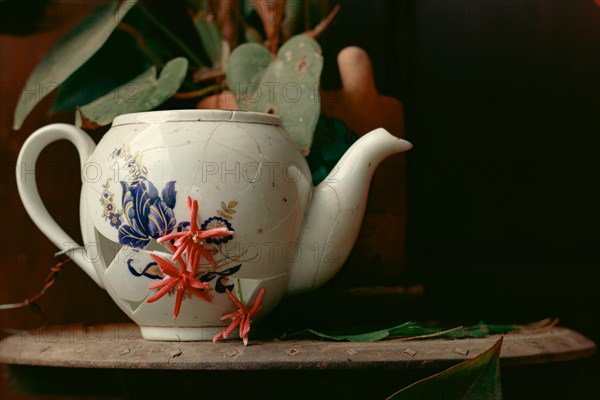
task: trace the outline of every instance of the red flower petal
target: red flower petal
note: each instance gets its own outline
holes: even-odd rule
[[[190,233],[186,231],[184,232],[176,232],[165,235],[157,239],[156,239],[158,243],[161,243],[175,239],[177,239],[183,236],[185,236],[189,234]]]
[[[212,302],[212,298],[209,295],[209,294],[204,291],[195,289],[196,288],[188,287],[188,291],[192,294],[208,302]]]
[[[191,215],[192,211],[192,200],[190,196],[187,196],[186,198],[186,202],[188,209],[188,211]]]
[[[192,271],[193,275],[195,275],[201,259],[201,253],[197,250],[193,252],[192,263]]]
[[[213,237],[222,237],[229,236],[234,234],[234,232],[230,231],[225,227],[220,227],[216,228],[213,228],[206,230],[199,231],[196,235],[196,239],[200,240]]]
[[[177,280],[173,280],[167,285],[166,285],[155,294],[146,300],[149,304],[159,299],[169,292],[172,288],[176,286],[178,281]]]
[[[224,330],[222,330],[213,337],[212,342],[215,343],[219,341],[223,336]]]
[[[236,317],[240,316],[244,314],[239,310],[234,312],[222,315],[220,318],[220,320],[225,320],[233,318],[238,318]]]
[[[202,290],[203,289],[209,289],[210,287],[210,283],[200,282],[194,279],[191,279],[190,282],[190,286],[194,288]]]
[[[247,311],[246,307],[239,301],[237,297],[233,295],[229,289],[226,289],[226,292],[229,297],[236,306],[244,313],[248,312]]]
[[[152,289],[156,289],[164,286],[170,283],[174,280],[177,280],[177,278],[169,277],[171,278],[164,279],[158,282],[152,284],[147,288]]]
[[[250,331],[251,318],[249,316],[246,316],[245,320],[244,318],[244,324],[242,325],[240,325],[240,337],[244,338],[248,338],[248,335]]]
[[[198,229],[197,219],[198,209],[198,201],[194,200],[192,204],[192,209],[190,215],[190,231],[195,233]]]
[[[168,261],[154,254],[150,254],[151,258],[156,262],[158,263],[162,271],[167,274],[174,277],[178,277],[180,275],[180,271],[172,264]]]
[[[208,261],[211,266],[211,267],[215,268],[215,264],[216,265],[211,253],[205,248],[201,246],[199,246],[199,249],[202,256]]]
[[[182,280],[181,282],[180,280],[179,285],[177,292],[174,310],[174,319],[175,317],[176,319],[179,314],[183,297],[185,293],[185,287]]]
[[[242,318],[241,317],[233,320],[230,324],[223,332],[223,338],[227,339],[229,335],[241,324],[242,320]]]
[[[191,239],[188,235],[181,243],[177,249],[174,253],[172,257],[172,260],[176,260],[176,259],[180,258],[183,252],[191,243]]]
[[[253,306],[249,313],[250,316],[254,316],[258,311],[261,306],[262,298],[263,300],[266,290],[265,288],[261,288],[261,289]]]

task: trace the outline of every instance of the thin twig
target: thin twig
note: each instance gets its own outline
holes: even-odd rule
[[[129,33],[133,37],[137,44],[140,49],[158,66],[162,68],[164,64],[160,59],[160,58],[156,56],[146,44],[144,39],[137,29],[130,25],[121,21],[117,27],[123,31]]]
[[[57,279],[59,273],[63,268],[67,264],[72,261],[70,258],[65,259],[67,260],[61,261],[56,264],[50,269],[51,271],[47,278],[43,287],[37,294],[18,303],[6,304],[0,304],[0,310],[4,310],[15,309],[25,307],[33,304],[42,297],[49,288],[54,285]]]
[[[316,25],[314,29],[306,31],[305,34],[313,38],[316,38],[322,34],[331,23],[340,10],[341,6],[338,2],[334,7],[328,15],[320,23]]]
[[[223,89],[227,87],[226,82],[222,82],[217,84],[213,85],[197,90],[189,92],[178,92],[173,95],[173,98],[180,99],[190,99],[202,97],[206,96],[212,93]]]
[[[201,68],[195,72],[192,79],[194,83],[198,83],[207,81],[212,80],[217,80],[225,76],[225,72],[221,69],[214,69]]]
[[[405,341],[414,340],[427,339],[435,337],[443,336],[444,335],[458,330],[463,329],[463,326],[459,326],[454,328],[434,333],[430,334],[423,335],[417,336],[404,337],[402,336],[389,336],[388,338],[394,339],[396,341]]]

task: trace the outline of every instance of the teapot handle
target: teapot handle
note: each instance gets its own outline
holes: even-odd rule
[[[34,132],[25,142],[20,151],[17,161],[16,175],[18,191],[26,211],[37,226],[59,249],[63,251],[102,288],[103,284],[96,270],[92,261],[88,256],[85,248],[77,244],[58,224],[51,216],[42,202],[37,188],[35,167],[38,157],[43,149],[53,142],[64,139],[70,141],[76,148],[79,154],[82,170],[82,180],[86,164],[95,148],[95,143],[84,131],[72,125],[58,123],[43,127]]]

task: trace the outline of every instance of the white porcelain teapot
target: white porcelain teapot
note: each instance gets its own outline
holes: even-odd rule
[[[258,316],[266,315],[286,293],[298,293],[313,290],[333,277],[349,255],[357,236],[364,212],[370,180],[377,165],[387,156],[410,149],[411,143],[393,136],[383,129],[377,129],[363,136],[350,148],[327,178],[314,188],[309,168],[302,154],[281,128],[279,117],[251,112],[216,110],[180,110],[138,113],[119,116],[97,146],[85,132],[68,124],[52,124],[38,130],[27,139],[19,155],[17,169],[18,190],[27,212],[45,235],[64,251],[100,286],[105,288],[121,309],[139,325],[144,338],[158,340],[210,340],[221,330],[220,337],[230,335],[239,325],[241,335],[247,337],[251,318],[263,307]],[[79,153],[82,170],[80,214],[84,245],[77,245],[52,218],[42,203],[36,185],[34,171],[37,158],[46,145],[61,139],[72,141]]]

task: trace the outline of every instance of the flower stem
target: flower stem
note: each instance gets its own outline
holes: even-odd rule
[[[238,277],[237,281],[238,293],[238,297],[241,303],[244,304],[245,304],[243,297],[243,294],[242,289],[240,284],[240,280]]]
[[[204,65],[202,62],[188,46],[182,41],[169,29],[152,14],[142,3],[138,3],[141,10],[151,22],[155,24],[163,33],[171,39],[173,43],[177,45],[189,58],[197,67],[203,67]]]

